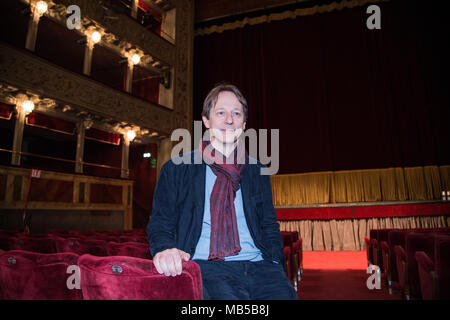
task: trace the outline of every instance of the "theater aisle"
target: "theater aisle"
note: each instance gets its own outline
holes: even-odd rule
[[[389,296],[383,277],[381,279],[381,289],[368,290],[366,282],[370,274],[367,274],[366,255],[366,251],[303,251],[303,265],[304,271],[302,276],[302,280],[299,285],[298,295],[301,300],[401,300],[401,295],[395,292]]]

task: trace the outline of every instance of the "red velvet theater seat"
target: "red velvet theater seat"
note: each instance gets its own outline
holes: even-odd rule
[[[80,289],[69,289],[67,285],[67,281],[71,274],[67,273],[68,266],[77,265],[78,255],[71,253],[63,253],[45,254],[19,250],[12,250],[0,253],[0,300],[82,300],[82,293]]]
[[[431,300],[435,299],[435,284],[436,279],[434,268],[434,263],[431,259],[425,252],[421,251],[417,251],[415,254],[415,258],[417,262],[420,282],[421,294],[423,300]]]
[[[149,244],[142,243],[138,242],[125,242],[123,243],[109,242],[108,255],[111,256],[127,256],[146,259],[152,259],[150,252]]]
[[[0,234],[0,249],[5,250],[10,250],[10,245],[11,241],[10,239],[16,238],[13,236],[2,234]]]
[[[390,257],[389,256],[390,262],[390,267],[391,267],[390,271],[391,281],[396,282],[398,282],[398,276],[396,260],[396,256],[394,248],[397,245],[401,245],[404,249],[405,245],[405,241],[406,235],[411,231],[407,229],[403,229],[405,230],[398,230],[390,231],[388,235],[388,240],[389,250],[388,250]]]
[[[300,236],[298,240],[299,254],[299,269],[300,273],[299,278],[300,276],[299,280],[301,280],[301,275],[303,272],[303,248],[302,243],[303,245],[303,240]]]
[[[411,297],[412,296],[416,298],[421,298],[420,283],[418,267],[417,262],[415,258],[415,253],[418,251],[422,251],[426,253],[434,261],[434,243],[436,235],[435,233],[410,233],[406,236],[405,243],[406,258],[408,271],[408,279]]]
[[[300,237],[300,239],[293,243],[292,248],[293,252],[292,257],[293,261],[292,262],[293,270],[292,268],[293,274],[293,276],[296,281],[300,281],[301,279],[302,265],[302,240]]]
[[[377,265],[382,273],[385,273],[385,269],[384,267],[382,253],[381,242],[389,240],[388,239],[388,235],[390,231],[395,230],[393,229],[378,229],[373,239],[372,238],[370,239],[371,243],[372,251],[372,261],[374,265]]]
[[[404,251],[401,246],[395,246],[397,265],[397,270],[399,278],[400,287],[405,298],[409,300],[411,296],[415,298],[420,298],[421,296],[419,274],[417,262],[415,258],[415,253],[418,251],[424,251],[433,261],[434,257],[434,240],[436,235],[434,233],[426,232],[422,233],[416,232],[411,232],[406,235],[405,242],[405,246]]]
[[[291,267],[292,264],[291,259],[291,253],[292,251],[290,246],[284,246],[283,249],[283,251],[285,259],[285,268],[288,279],[291,281],[292,285],[294,285],[292,268]]]
[[[365,236],[364,238],[366,254],[367,261],[367,265],[373,264],[372,263],[372,249],[370,244],[370,240],[369,237]]]
[[[129,257],[118,256],[102,257],[97,257],[90,255],[84,255],[79,258],[78,263],[81,275],[81,285],[84,299],[89,300],[199,300],[203,299],[203,292],[200,267],[194,261],[183,262],[183,270],[181,275],[173,277],[168,277],[158,273],[151,260]]]
[[[98,236],[92,239],[99,240],[103,240],[109,242],[119,242],[119,238],[118,236],[114,236],[108,235],[104,234],[106,235]]]
[[[435,240],[435,269],[436,275],[438,279],[437,284],[437,298],[443,300],[450,300],[450,235],[438,235]]]
[[[298,240],[298,232],[296,231],[281,231],[282,241],[283,247],[290,246],[288,247],[292,247],[292,244]]]
[[[119,241],[122,242],[133,242],[144,243],[148,243],[148,238],[144,236],[140,235],[135,235],[129,234],[131,235],[122,235],[119,237]]]
[[[84,239],[80,242],[85,246],[85,253],[97,256],[107,256],[108,254],[108,248],[109,246],[107,242],[103,240],[98,240]]]
[[[398,283],[398,274],[397,269],[396,256],[394,248],[395,245],[401,245],[404,249],[405,243],[405,236],[410,232],[409,228],[404,230],[393,230],[389,231],[388,236],[388,241],[381,241],[381,249],[386,280],[387,281],[389,293],[393,293],[392,292],[393,283]]]
[[[450,300],[450,236],[443,234],[437,234],[434,243],[434,260],[426,253],[422,251],[415,252],[415,257],[418,264],[418,268],[422,298],[424,300]]]
[[[55,243],[56,249],[58,253],[67,252],[72,252],[77,254],[80,255],[87,253],[86,247],[82,244],[82,240],[78,238],[61,238],[59,237],[54,239]]]
[[[36,252],[43,253],[56,253],[56,249],[53,237],[41,236],[18,236],[20,237],[10,238],[10,250],[20,250]]]
[[[401,289],[402,295],[402,296],[406,298],[405,293],[408,292],[408,300],[409,298],[409,289],[407,288],[406,257],[406,253],[402,245],[396,245],[394,246],[394,250],[396,257],[396,264],[398,276],[398,282]]]

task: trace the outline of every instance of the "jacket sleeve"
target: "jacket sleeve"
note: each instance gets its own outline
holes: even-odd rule
[[[277,218],[274,206],[273,207],[272,188],[271,183],[269,175],[261,175],[262,183],[263,212],[264,212],[262,224],[263,238],[268,249],[272,256],[273,261],[280,263],[284,266],[284,261],[285,261],[283,252],[281,235],[280,230],[279,223],[277,222]]]
[[[177,190],[174,176],[175,170],[175,165],[169,160],[162,167],[155,190],[153,199],[152,210],[147,227],[148,240],[150,245],[150,249],[152,256],[161,251],[176,247],[176,226],[178,215],[176,203],[176,194]]]

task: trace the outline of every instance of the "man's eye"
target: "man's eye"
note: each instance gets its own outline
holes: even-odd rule
[[[241,113],[239,112],[235,112],[234,115],[237,116],[241,116]]]
[[[219,111],[218,113],[217,111],[217,115],[221,115],[220,116],[224,114],[224,112],[223,111]]]

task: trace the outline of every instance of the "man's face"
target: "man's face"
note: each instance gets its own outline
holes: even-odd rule
[[[216,104],[211,109],[209,119],[204,116],[202,117],[205,127],[210,129],[211,142],[215,139],[218,142],[225,144],[229,144],[234,143],[245,129],[246,122],[244,120],[243,106],[239,101],[234,93],[228,91],[224,91],[219,94]]]

